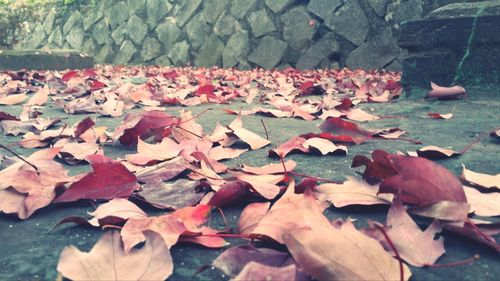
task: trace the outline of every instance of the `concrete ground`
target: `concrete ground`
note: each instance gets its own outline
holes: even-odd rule
[[[296,161],[299,165],[296,171],[320,177],[341,180],[350,175],[355,175],[356,170],[350,168],[352,158],[359,154],[368,155],[373,149],[383,149],[390,152],[403,151],[413,151],[424,145],[434,145],[460,150],[481,133],[500,126],[500,91],[496,89],[476,89],[470,92],[468,100],[428,102],[413,94],[411,99],[404,98],[390,103],[359,105],[363,109],[373,109],[373,114],[403,116],[404,118],[383,119],[362,124],[367,128],[398,127],[408,132],[406,137],[422,141],[423,145],[417,145],[401,141],[374,140],[357,146],[350,146],[348,156],[321,156],[294,154],[287,157]],[[56,266],[62,249],[72,244],[87,252],[101,235],[102,231],[71,225],[60,226],[51,230],[56,223],[67,216],[80,216],[87,217],[86,212],[95,209],[88,201],[64,205],[53,205],[38,211],[29,219],[22,221],[14,217],[0,214],[0,280],[55,280],[57,276]],[[438,262],[445,263],[462,260],[478,254],[482,257],[472,264],[458,267],[435,269],[412,268],[413,276],[411,280],[497,280],[500,275],[499,254],[475,242],[444,232],[446,253]],[[191,245],[176,245],[172,250],[175,268],[170,280],[228,280],[216,269],[209,269],[197,275],[193,275],[200,266],[209,264],[223,250],[211,250]],[[484,173],[495,174],[500,173],[500,147],[498,141],[486,136],[467,153],[459,157],[438,161],[456,174],[460,174],[462,162],[471,170]],[[273,146],[277,146],[295,135],[318,130],[316,126],[321,120],[310,122],[294,119],[281,119],[256,116],[243,116],[245,127],[261,135],[265,135],[260,119],[264,120]],[[328,217],[356,218],[358,226],[365,225],[367,218],[384,222],[388,207],[353,207],[338,209],[331,207],[326,212]],[[235,116],[222,113],[222,108],[240,109],[249,106],[240,102],[229,105],[207,105],[190,108],[195,114],[209,107],[214,108],[197,121],[210,133],[217,121],[227,125]],[[241,163],[253,165],[263,165],[277,160],[267,157],[267,148],[246,153],[236,159],[226,162],[229,167]],[[67,115],[58,107],[46,107],[43,111],[46,117],[65,117],[64,122],[72,124],[82,119],[87,115]],[[223,209],[232,227],[236,227],[243,205]],[[119,146],[106,146],[105,154],[115,158],[134,152]],[[448,113],[454,110],[454,117],[449,120],[432,120],[427,117],[426,112]],[[98,118],[98,124],[114,128],[123,118]],[[21,108],[16,106],[0,107],[0,111],[20,114]],[[214,227],[222,226],[222,219],[215,212],[210,222]],[[75,174],[88,170],[87,165],[68,167]],[[9,144],[21,138],[0,136],[0,143]],[[168,112],[176,113],[182,107],[168,107]],[[27,156],[31,151],[15,148],[17,152]],[[235,239],[230,241],[233,245],[249,242]],[[160,213],[142,206],[151,214]]]

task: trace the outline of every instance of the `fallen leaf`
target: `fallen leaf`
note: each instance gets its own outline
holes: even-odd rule
[[[157,179],[157,180],[147,182],[138,194],[150,204],[158,208],[171,209],[177,209],[197,204],[205,194],[204,192],[197,192],[195,188],[198,186],[198,182],[183,179],[179,179],[173,182],[169,182],[165,183]]]
[[[489,217],[492,216],[500,216],[500,193],[496,192],[488,193],[482,193],[474,188],[470,187],[464,186],[464,189],[468,202],[471,206],[470,212],[472,212],[476,215]]]
[[[105,233],[88,253],[80,252],[75,246],[69,246],[63,249],[57,267],[57,271],[61,273],[65,278],[76,280],[166,280],[173,272],[173,262],[168,247],[166,247],[159,235],[151,232],[145,233],[145,246],[139,249],[133,249],[127,253],[124,250],[121,242],[120,235],[117,231],[110,231]]]
[[[405,277],[401,280],[407,280],[411,277],[411,273],[408,267],[403,264],[403,274],[400,273],[400,267],[399,262],[383,249],[379,242],[361,233],[349,222],[344,222],[339,229],[329,224],[310,225],[310,227],[300,228],[292,230],[284,235],[284,241],[286,245],[299,267],[314,278],[320,280],[400,280],[402,275]]]
[[[49,88],[43,88],[35,93],[29,100],[26,104],[28,106],[41,106],[45,104],[48,100],[50,92]]]
[[[318,151],[323,155],[325,155],[339,151],[344,154],[347,154],[347,147],[345,146],[336,146],[335,144],[328,140],[320,138],[311,138],[306,140],[303,144],[303,146],[309,148],[310,151],[312,147]]]
[[[378,194],[379,186],[378,184],[373,186],[364,181],[351,177],[347,177],[347,180],[341,184],[322,184],[314,188],[316,198],[322,201],[326,200],[332,203],[335,207],[339,208],[352,205],[378,205],[376,204],[390,205],[392,201],[393,195],[391,194]]]
[[[239,138],[241,140],[246,143],[250,146],[252,150],[255,150],[261,148],[270,144],[270,141],[262,138],[256,134],[242,127],[243,125],[242,121],[240,117],[238,117],[227,127],[231,130],[231,134],[233,134]]]
[[[461,178],[463,181],[468,183],[472,185],[488,189],[500,189],[500,174],[494,175],[485,174],[481,173],[474,172],[465,168],[465,165],[462,164],[463,168]]]
[[[360,144],[368,140],[372,137],[372,133],[358,126],[357,124],[345,121],[340,118],[333,117],[326,120],[320,127],[322,132],[327,132],[332,134],[336,137],[336,141],[351,142],[356,144]]]
[[[451,119],[453,117],[453,113],[442,114],[437,112],[430,112],[426,114],[432,119]]]
[[[461,153],[453,150],[451,149],[442,148],[437,146],[426,146],[417,150],[417,155],[424,158],[431,159],[444,159],[456,156],[461,155]]]
[[[433,98],[441,100],[454,99],[467,95],[466,91],[463,87],[459,86],[446,87],[440,86],[432,82],[431,81],[431,86],[432,90],[427,94],[426,98]]]
[[[13,94],[4,96],[0,96],[0,105],[14,105],[22,103],[27,97],[25,93],[21,93],[23,94]]]
[[[83,199],[103,199],[128,198],[132,192],[140,188],[137,182],[136,176],[129,172],[125,166],[103,155],[95,154],[86,158],[92,165],[93,171],[85,175],[78,181],[71,184],[67,190],[53,202],[71,202]]]

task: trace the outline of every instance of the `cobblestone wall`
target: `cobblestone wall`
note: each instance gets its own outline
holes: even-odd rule
[[[69,48],[79,50],[95,57],[97,63],[217,66],[246,68],[257,67],[269,68],[293,66],[302,69],[345,66],[353,68],[386,68],[400,71],[403,52],[398,46],[395,39],[401,22],[421,18],[432,9],[456,1],[440,0],[290,0],[99,0],[97,4],[63,12],[55,9],[50,10],[43,22],[33,24],[29,36],[19,42],[17,49]]]

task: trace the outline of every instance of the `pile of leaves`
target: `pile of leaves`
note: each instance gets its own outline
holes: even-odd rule
[[[316,279],[409,280],[412,267],[434,267],[445,251],[441,231],[445,229],[478,241],[499,252],[500,247],[493,236],[500,233],[500,225],[484,218],[499,216],[500,175],[485,175],[464,169],[460,178],[430,159],[452,157],[465,153],[472,145],[457,153],[430,145],[408,154],[374,150],[371,154],[354,156],[352,168],[366,167],[361,177],[349,177],[343,182],[297,173],[297,162],[285,158],[291,152],[345,155],[350,145],[360,145],[373,139],[395,139],[417,143],[421,142],[401,137],[405,132],[398,128],[368,130],[352,121],[367,121],[394,117],[374,115],[355,107],[362,102],[390,102],[402,93],[399,73],[342,69],[332,70],[298,71],[294,69],[279,71],[189,68],[99,66],[95,69],[63,72],[29,71],[0,73],[0,105],[23,105],[22,113],[17,116],[0,111],[0,127],[5,135],[23,136],[16,146],[38,149],[27,157],[17,154],[5,144],[0,145],[13,157],[2,157],[0,192],[0,211],[26,220],[40,209],[52,204],[71,204],[80,200],[91,200],[101,203],[89,217],[66,217],[60,224],[75,223],[85,227],[108,229],[89,253],[82,252],[73,246],[66,247],[61,254],[57,269],[62,276],[75,280],[141,279],[154,280],[166,279],[173,273],[174,263],[169,250],[178,243],[193,243],[209,248],[229,247],[228,239],[247,239],[251,244],[227,248],[212,264],[234,280],[297,280]],[[269,150],[268,155],[274,162],[261,168],[245,165],[226,167],[224,160],[236,158],[250,150],[259,150],[272,144],[269,139],[245,128],[242,115],[261,114],[277,118],[324,119],[318,131],[307,132]],[[258,104],[252,109],[235,111],[226,108],[225,113],[238,115],[228,124],[217,124],[213,132],[206,132],[197,121],[199,116],[183,110],[177,115],[166,114],[165,107],[175,105],[190,107],[205,103],[229,104],[236,101]],[[356,228],[352,220],[328,219],[323,212],[330,207],[342,208],[352,206],[389,205],[386,222],[369,221],[366,228]],[[211,227],[208,222],[211,213],[230,205],[244,206],[236,229]],[[62,119],[43,118],[43,108],[54,104],[67,114],[92,113],[95,119],[87,117],[72,125],[64,124]],[[427,98],[449,99],[466,96],[461,87],[447,88],[434,85]],[[115,159],[106,156],[106,148],[112,145],[137,151]],[[123,119],[116,129],[96,126],[99,116]],[[70,177],[65,165],[82,165],[91,164],[92,171]],[[411,216],[429,217],[429,224],[423,232]],[[137,202],[165,211],[156,216],[148,215]],[[257,247],[252,241],[265,241],[269,247]],[[498,138],[498,130],[493,130],[490,136]],[[135,107],[142,110],[126,113]],[[442,118],[433,113],[430,118]]]

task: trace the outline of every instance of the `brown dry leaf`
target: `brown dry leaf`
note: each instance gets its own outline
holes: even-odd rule
[[[362,122],[367,121],[374,121],[380,119],[380,117],[371,114],[367,112],[360,109],[354,108],[352,109],[351,109],[346,113],[346,117],[351,120],[356,121]]]
[[[474,188],[466,186],[464,186],[464,191],[467,197],[467,200],[471,207],[470,212],[472,212],[479,216],[500,216],[500,193],[496,192],[486,193],[482,193]]]
[[[50,92],[49,88],[48,87],[40,90],[33,95],[26,104],[28,106],[41,106],[45,104],[48,100]]]
[[[169,249],[163,242],[162,238],[158,234],[151,232],[145,233],[145,246],[139,249],[133,249],[127,253],[124,250],[121,242],[120,235],[117,231],[111,231],[104,234],[100,239],[88,253],[80,252],[75,246],[67,246],[62,252],[57,267],[57,271],[61,273],[66,278],[74,280],[166,280],[173,272],[173,263]]]
[[[283,173],[285,172],[284,167],[285,165],[286,171],[290,171],[294,170],[297,165],[296,161],[291,160],[285,161],[287,162],[276,164],[270,164],[260,167],[254,167],[246,165],[241,165],[241,171],[248,173],[257,175],[276,174]]]
[[[306,140],[303,144],[304,147],[311,149],[311,147],[319,151],[322,155],[326,155],[330,153],[334,153],[338,151],[340,151],[343,153],[347,154],[347,147],[342,145],[337,146],[332,142],[329,140],[321,138],[318,138],[314,137],[316,138],[311,138]]]
[[[64,161],[71,165],[75,165],[85,160],[88,156],[96,154],[100,152],[102,153],[101,147],[98,144],[85,142],[84,143],[72,142],[68,141],[68,139],[62,139],[54,144],[54,147],[60,147],[61,149],[59,155]]]
[[[239,116],[227,127],[233,131],[231,133],[238,137],[240,140],[248,144],[251,148],[253,150],[259,149],[266,146],[270,144],[270,141],[265,139],[250,131],[242,127],[243,125],[241,118]]]
[[[390,238],[402,259],[413,266],[421,267],[434,264],[445,252],[443,238],[435,239],[436,234],[442,231],[442,227],[437,220],[435,221],[423,232],[408,214],[400,200],[396,200],[389,210],[387,217],[387,234]],[[387,251],[391,252],[394,255],[390,246],[382,235],[379,240]],[[381,231],[376,230],[378,234]]]
[[[4,96],[0,96],[0,105],[14,105],[22,103],[27,97],[25,93],[21,93],[23,94],[13,94]]]
[[[269,150],[268,153],[269,156],[274,156],[283,157],[283,158],[291,152],[295,150],[298,150],[303,152],[304,153],[308,153],[309,149],[303,145],[306,140],[306,139],[299,136],[294,136],[289,140],[278,147],[274,149]]]
[[[429,159],[441,159],[448,158],[456,156],[461,155],[461,153],[453,150],[451,149],[442,148],[437,146],[426,146],[417,150],[417,154],[419,157],[423,157]]]
[[[299,267],[314,278],[320,280],[400,280],[400,267],[399,262],[383,249],[379,242],[363,234],[357,230],[351,222],[345,222],[338,228],[328,224],[323,223],[297,229],[293,229],[284,235],[284,241]],[[403,265],[404,276],[403,280],[408,280],[411,276],[411,272],[407,266]]]
[[[437,112],[430,112],[426,114],[432,119],[451,119],[453,117],[453,113],[442,114]]]
[[[465,164],[464,166],[462,163],[463,169],[461,177],[462,181],[468,182],[470,184],[484,188],[489,189],[500,189],[500,174],[494,175],[485,174],[481,173],[474,172],[465,168]]]
[[[178,156],[182,150],[182,146],[177,143],[169,138],[163,138],[161,143],[155,144],[150,144],[138,138],[137,149],[138,153],[134,154],[127,155],[126,158],[130,163],[137,165],[146,165],[151,162],[156,161],[170,160]]]
[[[127,220],[131,218],[146,218],[147,214],[142,211],[138,206],[126,199],[120,198],[115,198],[108,202],[101,205],[93,212],[89,212],[89,216],[90,215],[94,217],[87,222],[96,227],[102,226],[98,221],[107,217],[113,217],[120,218],[124,220]]]
[[[256,202],[258,203],[253,203],[246,206],[242,212],[239,219],[238,227],[239,233],[244,234],[250,234],[254,232],[254,230],[261,220],[262,220],[269,210],[270,202]]]
[[[203,192],[198,192],[194,189],[198,186],[198,182],[184,179],[179,179],[173,182],[165,182],[158,180],[151,181],[142,186],[141,190],[138,194],[146,200],[150,204],[158,208],[169,209],[179,209],[185,207],[192,206],[196,204],[204,197],[205,193]]]
[[[246,182],[251,185],[254,190],[263,197],[269,200],[274,199],[279,193],[281,189],[277,184],[285,179],[285,174],[270,175],[272,174],[262,175],[255,175],[237,172],[233,172],[233,175],[239,180]]]
[[[238,149],[220,146],[218,146],[211,149],[210,150],[208,156],[209,157],[217,161],[236,158],[240,156],[242,154],[248,151],[248,149]]]
[[[326,200],[332,203],[335,207],[339,208],[352,205],[378,205],[376,204],[390,205],[394,196],[391,194],[378,194],[379,184],[373,186],[362,180],[352,177],[347,177],[347,180],[342,184],[324,184],[320,185],[315,188],[315,195],[319,200],[324,201]]]

